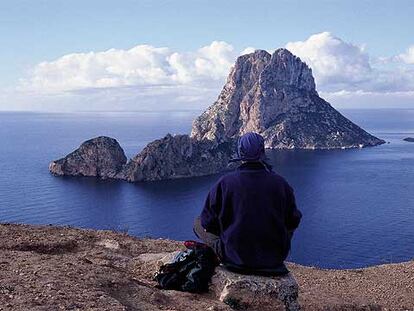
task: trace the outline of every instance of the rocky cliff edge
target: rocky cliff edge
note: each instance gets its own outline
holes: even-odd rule
[[[160,290],[154,287],[153,274],[157,270],[156,261],[150,260],[183,248],[181,242],[168,240],[135,238],[123,233],[108,231],[83,230],[65,227],[0,224],[0,309],[17,311],[30,310],[120,310],[139,311],[175,310],[179,311],[214,310],[219,311],[232,310],[229,306],[216,298],[212,293],[198,294]],[[363,269],[341,270],[325,270],[293,264],[287,264],[299,286],[299,301],[303,310],[414,310],[414,261],[404,263],[383,265]]]

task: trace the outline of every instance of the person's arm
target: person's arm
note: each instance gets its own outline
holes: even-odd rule
[[[302,214],[296,205],[296,201],[295,199],[294,192],[291,186],[287,184],[286,190],[287,206],[286,225],[290,238],[293,236],[293,233],[299,225],[300,222],[302,217]]]
[[[212,188],[208,194],[202,211],[200,216],[201,222],[202,227],[208,232],[218,235],[220,234],[220,228],[218,216],[220,212],[222,205],[222,188],[219,180]]]

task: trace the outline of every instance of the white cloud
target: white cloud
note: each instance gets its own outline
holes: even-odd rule
[[[326,100],[338,108],[362,108],[366,109],[373,108],[414,108],[414,91],[390,92],[377,92],[355,91],[339,91],[337,92],[320,92],[320,95]]]
[[[15,107],[44,107],[50,110],[59,110],[68,107],[72,109],[97,110],[101,108],[106,110],[173,109],[204,109],[216,98],[237,56],[254,52],[255,48],[251,47],[235,50],[232,45],[222,41],[215,41],[211,44],[189,52],[179,52],[166,47],[156,47],[149,45],[138,45],[130,49],[112,49],[105,51],[67,54],[55,60],[40,63],[32,69],[29,75],[22,80],[16,94],[2,92],[0,99],[0,109],[9,109]],[[287,43],[286,47],[293,53],[298,56],[312,68],[319,92],[334,104],[339,103],[344,106],[347,102],[354,107],[361,103],[380,104],[392,106],[396,104],[392,99],[394,93],[396,99],[414,103],[414,44],[401,54],[374,58],[369,56],[363,46],[344,41],[328,32],[311,35],[307,40]],[[380,99],[382,93],[384,100]]]
[[[205,85],[218,80],[222,80],[227,74],[237,55],[233,51],[233,47],[225,42],[221,41],[214,41],[209,45],[201,48],[194,52],[184,53],[173,52],[168,48],[159,48],[148,45],[138,45],[128,50],[112,49],[102,52],[94,52],[69,54],[50,62],[42,62],[35,67],[28,78],[22,80],[23,89],[43,93],[55,93],[88,89],[132,86],[165,85],[181,85],[201,82]]]
[[[324,32],[310,36],[306,41],[289,42],[285,47],[306,62],[312,69],[318,85],[321,88],[334,89],[353,86],[357,86],[360,83],[368,80],[372,78],[372,69],[370,64],[369,57],[365,52],[362,46],[358,46],[344,41],[328,32]]]
[[[414,90],[414,73],[413,68],[403,64],[395,62],[396,59],[403,60],[407,63],[414,60],[414,47],[408,49],[406,53],[398,56],[371,58],[362,46],[347,42],[335,36],[328,32],[324,32],[310,36],[306,41],[291,42],[286,45],[286,48],[306,62],[312,69],[317,83],[318,89],[323,92],[335,92],[340,95],[341,91],[348,93],[351,92],[369,94],[396,92],[408,92]]]
[[[397,59],[402,61],[408,64],[414,64],[414,45],[411,45],[406,51],[406,52],[401,54],[397,56]]]
[[[241,51],[240,55],[250,54],[251,53],[255,52],[256,49],[253,47],[249,47],[245,48],[245,49]]]

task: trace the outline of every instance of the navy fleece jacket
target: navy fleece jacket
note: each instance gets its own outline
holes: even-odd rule
[[[271,271],[280,268],[289,253],[291,233],[298,227],[302,215],[296,206],[293,190],[283,178],[274,172],[266,170],[265,166],[259,162],[246,162],[236,170],[222,177],[213,187],[207,197],[201,216],[201,224],[207,231],[219,236],[223,262],[238,268],[248,270],[262,269]]]

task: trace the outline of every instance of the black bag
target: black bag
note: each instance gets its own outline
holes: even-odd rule
[[[186,246],[191,245],[190,248],[177,254],[173,261],[160,267],[154,278],[158,283],[158,288],[164,289],[177,290],[195,293],[199,293],[208,291],[208,286],[215,268],[218,264],[217,258],[213,250],[205,244],[198,243],[198,242],[190,244],[186,241]]]

